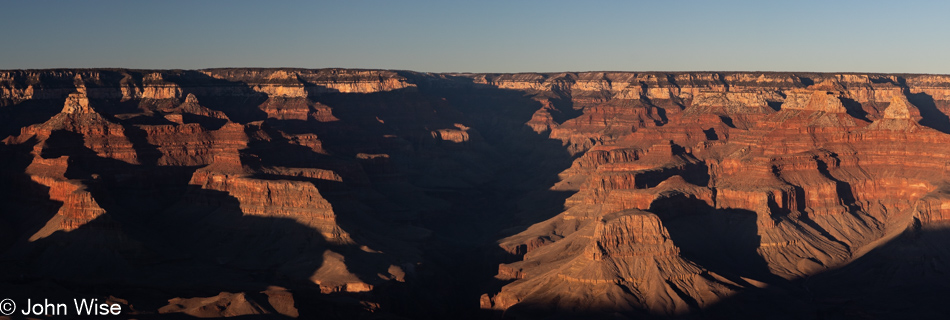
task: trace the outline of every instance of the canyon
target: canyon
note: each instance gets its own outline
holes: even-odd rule
[[[0,71],[0,293],[19,301],[97,298],[139,318],[194,317],[462,319],[729,318],[932,318],[947,314],[950,262],[950,75],[777,72],[591,72],[482,74],[343,69],[236,69],[188,70],[66,69]]]

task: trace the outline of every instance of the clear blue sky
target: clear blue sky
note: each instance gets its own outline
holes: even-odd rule
[[[220,67],[336,67],[402,69],[439,72],[465,71],[476,72],[568,71],[616,70],[621,71],[820,71],[950,73],[950,1],[673,1],[382,1],[360,0],[320,1],[91,1],[0,1],[0,69],[77,67],[171,68],[190,69]]]

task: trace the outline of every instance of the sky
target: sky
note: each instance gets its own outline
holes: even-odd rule
[[[810,1],[690,1],[684,0],[628,1],[453,1],[384,1],[362,0],[318,1],[180,1],[174,0],[152,1],[18,1],[0,0],[0,69],[106,67],[152,69],[192,69],[226,67],[267,67],[396,69],[435,72],[676,71],[808,71],[823,72],[950,73],[950,1]]]

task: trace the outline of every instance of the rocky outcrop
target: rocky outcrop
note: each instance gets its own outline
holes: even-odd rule
[[[65,113],[69,114],[74,113],[84,114],[95,113],[95,112],[89,105],[89,101],[84,93],[73,93],[67,96],[66,102],[63,109],[60,113]]]
[[[482,309],[511,309],[526,300],[549,308],[564,309],[582,313],[595,313],[606,307],[627,312],[642,310],[657,314],[675,314],[686,313],[692,308],[708,306],[733,292],[734,284],[681,257],[679,248],[674,245],[665,227],[656,215],[638,210],[625,210],[594,222],[556,242],[527,254],[524,261],[499,267],[499,277],[514,276],[518,280],[506,286],[495,296],[481,298]],[[566,255],[572,258],[562,260]]]
[[[847,111],[841,102],[833,92],[813,91],[800,91],[797,90],[786,93],[786,99],[782,106],[782,109],[793,110],[803,110],[820,111],[832,113],[843,113]]]

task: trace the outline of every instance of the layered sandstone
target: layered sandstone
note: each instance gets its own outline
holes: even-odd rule
[[[445,318],[456,310],[425,305],[476,306],[507,316],[542,317],[553,314],[641,317],[703,313],[762,292],[805,299],[829,294],[838,282],[823,279],[826,288],[803,294],[798,285],[844,269],[873,276],[885,269],[888,277],[947,285],[942,278],[868,258],[908,255],[893,243],[932,250],[933,262],[945,258],[929,233],[949,225],[950,205],[946,182],[950,159],[950,77],[938,75],[708,72],[610,72],[495,74],[434,74],[384,70],[214,69],[196,71],[99,69],[95,70],[17,70],[0,72],[0,172],[5,210],[0,211],[3,283],[39,283],[49,279],[88,287],[142,287],[175,294],[176,298],[143,304],[159,306],[142,312],[211,316],[282,315],[318,318],[325,307],[350,315],[369,313],[409,317]],[[484,269],[496,270],[494,279],[479,273]]]
[[[721,87],[694,78],[671,87],[642,91],[641,98],[656,106],[681,105],[683,112],[665,107],[667,120],[657,126],[634,127],[619,136],[602,139],[560,176],[564,188],[579,185],[579,192],[565,201],[566,211],[500,242],[506,251],[523,256],[523,262],[501,266],[498,277],[517,280],[482,299],[482,307],[521,310],[518,306],[569,311],[583,305],[624,305],[637,294],[618,297],[597,294],[580,302],[573,290],[540,290],[559,277],[553,273],[533,272],[528,266],[544,266],[585,256],[560,247],[601,219],[631,209],[651,211],[672,223],[691,255],[705,261],[720,261],[709,251],[718,250],[728,257],[747,256],[741,266],[718,262],[713,266],[749,281],[734,284],[751,289],[753,283],[768,283],[771,275],[794,280],[845,265],[908,227],[915,216],[922,221],[940,221],[940,196],[934,195],[944,176],[943,128],[919,125],[921,111],[902,93],[901,78],[889,76],[809,74],[807,84],[795,76],[774,82],[748,75],[721,82]],[[531,91],[576,90],[580,87],[563,88],[536,76],[531,86],[515,86],[516,80],[529,84],[528,78],[514,77],[487,83]],[[677,313],[675,301],[659,306],[641,305],[641,309],[664,314]],[[723,299],[701,295],[716,290],[679,291],[697,301]],[[601,293],[623,286],[616,283],[591,281]],[[599,112],[594,108],[585,108],[578,120]],[[721,245],[690,239],[716,237]],[[649,269],[625,263],[623,268],[645,272]],[[746,230],[737,229],[737,221],[750,221]],[[703,91],[683,91],[702,82]],[[570,122],[557,126],[558,130],[570,131]],[[689,237],[687,230],[710,234]],[[714,231],[690,225],[703,222]],[[548,249],[562,253],[541,255]],[[749,246],[745,253],[735,248]],[[660,145],[670,149],[658,153]],[[553,301],[575,301],[570,305]],[[734,249],[724,249],[730,242]],[[758,262],[762,267],[748,267]]]

